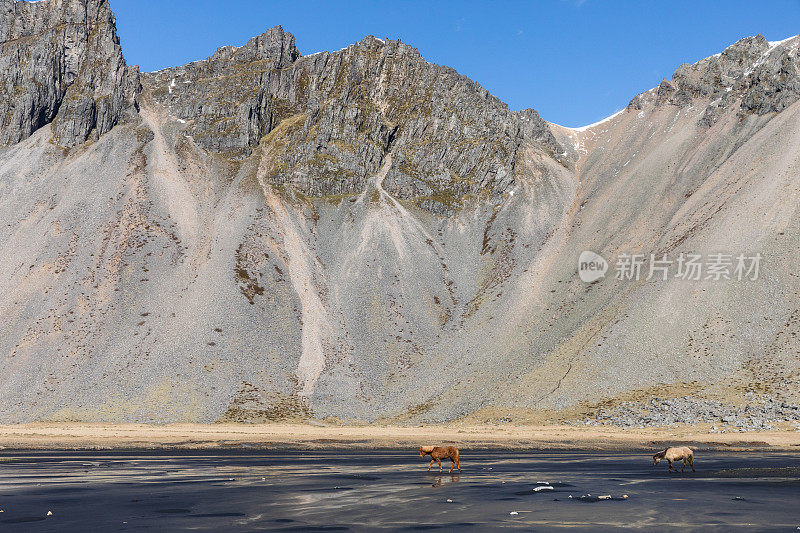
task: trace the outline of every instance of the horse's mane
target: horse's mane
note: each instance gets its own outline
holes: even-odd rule
[[[656,453],[654,456],[654,457],[658,457],[662,458],[665,457],[666,453],[668,450],[668,448],[664,450]]]

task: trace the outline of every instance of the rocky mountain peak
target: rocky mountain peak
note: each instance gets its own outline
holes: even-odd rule
[[[452,69],[427,62],[416,48],[399,41],[369,36],[341,50],[301,56],[293,35],[277,25],[239,47],[222,47],[205,60],[141,76],[136,68],[127,67],[116,33],[114,17],[107,0],[45,0],[36,3],[2,0],[4,42],[0,57],[0,69],[8,73],[1,85],[0,117],[4,126],[0,143],[13,144],[51,123],[56,142],[67,147],[95,138],[134,115],[142,81],[152,101],[164,107],[172,118],[184,122],[184,133],[204,149],[239,161],[248,157],[264,142],[280,143],[283,148],[267,168],[274,183],[290,184],[310,196],[358,194],[391,154],[394,162],[387,169],[385,186],[393,194],[439,213],[451,213],[472,196],[500,194],[513,184],[517,152],[525,142],[557,158],[561,151],[546,123],[533,110],[515,113],[480,85]],[[283,123],[285,127],[267,139]]]
[[[484,88],[454,70],[427,62],[417,49],[402,42],[369,36],[339,51],[299,56],[292,35],[277,26],[240,48],[224,47],[205,60],[143,76],[146,91],[175,118],[185,122],[185,133],[203,148],[241,161],[262,148],[275,155],[266,165],[270,182],[288,184],[310,196],[359,194],[391,154],[393,158],[383,183],[394,196],[412,200],[435,213],[450,213],[471,196],[500,193],[513,183],[517,152],[522,143],[534,143],[544,152],[561,153],[545,122],[534,112],[516,114]]]
[[[219,48],[209,60],[243,61],[244,62],[263,61],[271,68],[286,68],[296,61],[301,55],[295,46],[295,38],[291,33],[285,32],[281,26],[275,26],[262,34],[252,38],[243,47],[234,47],[228,46]]]
[[[713,125],[726,110],[734,109],[743,115],[749,114],[762,115],[779,112],[800,99],[800,35],[778,42],[768,42],[762,34],[738,40],[721,52],[691,64],[685,63],[679,66],[669,80],[664,80],[657,88],[637,95],[629,104],[628,109],[641,109],[648,101],[657,105],[672,105],[684,108],[691,106],[702,106],[705,110],[699,124],[703,128]]]
[[[742,38],[726,48],[724,51],[707,59],[712,59],[719,58],[719,63],[727,66],[741,69],[753,64],[770,46],[767,40],[762,34],[757,34],[759,35]]]
[[[103,134],[122,121],[135,108],[139,85],[138,69],[126,65],[116,32],[115,19],[107,0],[43,0],[35,3],[18,0],[2,0],[0,7],[0,72],[4,72],[0,84],[0,144],[13,144],[27,137],[43,126],[53,123],[55,141],[64,146],[72,146]]]

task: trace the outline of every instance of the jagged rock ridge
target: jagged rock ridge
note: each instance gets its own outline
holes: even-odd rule
[[[145,86],[173,115],[188,122],[187,131],[203,148],[235,157],[246,157],[262,141],[280,148],[267,174],[271,183],[290,185],[310,196],[357,193],[364,189],[368,176],[377,172],[390,152],[394,160],[383,183],[387,191],[400,198],[412,198],[429,209],[443,214],[461,206],[465,196],[505,192],[513,182],[516,159],[523,140],[535,141],[553,154],[561,150],[544,122],[533,109],[519,115],[474,82],[448,68],[426,62],[415,48],[400,42],[369,37],[336,53],[323,52],[302,58],[295,46],[293,37],[277,26],[240,48],[224,47],[205,60],[143,76]]]
[[[760,34],[754,37],[743,38],[727,48],[721,53],[704,59],[694,64],[683,63],[674,73],[671,81],[664,80],[656,90],[656,101],[684,107],[691,105],[698,99],[710,99],[700,123],[701,127],[707,127],[716,122],[723,110],[734,102],[740,105],[741,112],[761,115],[782,111],[800,99],[800,60],[798,56],[797,38],[791,38],[779,43],[770,43]],[[649,93],[644,93],[634,98],[629,105],[629,109],[641,109],[642,101]]]
[[[54,123],[54,141],[64,146],[74,146],[108,132],[134,110],[139,84],[138,69],[126,66],[116,32],[114,16],[106,0],[53,0],[34,2],[15,0],[0,0],[0,71],[3,75],[0,87],[0,144],[12,144],[26,138],[43,126]]]

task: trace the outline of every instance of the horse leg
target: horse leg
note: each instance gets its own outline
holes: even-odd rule
[[[442,467],[441,460],[437,458],[437,461],[440,468],[440,474],[443,470]]]
[[[668,472],[671,472],[673,469],[673,464],[672,460],[668,460]],[[676,468],[675,470],[677,471]]]
[[[687,462],[685,458],[683,460],[683,464],[681,472],[684,472],[685,471],[685,467]]]
[[[427,470],[429,472],[434,462],[434,461],[433,457],[430,462],[429,466]]]
[[[691,468],[692,468],[692,472],[696,472],[694,466],[693,456],[691,456],[688,458]]]
[[[452,473],[453,469],[455,466],[455,461],[452,456],[451,458],[450,456],[451,462],[451,467],[449,471],[449,473]]]

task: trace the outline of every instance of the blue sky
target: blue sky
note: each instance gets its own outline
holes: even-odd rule
[[[741,37],[762,33],[769,40],[779,40],[800,33],[800,0],[740,1],[715,2],[687,1],[628,2],[589,0],[558,0],[533,2],[419,1],[372,1],[166,0],[110,0],[118,20],[119,33],[127,60],[148,72],[208,57],[220,45],[239,45],[276,24],[295,34],[297,46],[304,55],[323,50],[338,50],[370,34],[398,39],[415,46],[431,62],[447,65],[477,81],[515,110],[533,106],[548,121],[568,126],[578,126],[595,122],[624,107],[635,94],[653,87],[683,62],[692,62],[718,52]]]

